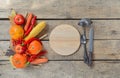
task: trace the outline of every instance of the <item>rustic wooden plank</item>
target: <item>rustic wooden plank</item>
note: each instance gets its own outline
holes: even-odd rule
[[[85,18],[83,17],[90,18],[120,18],[120,9],[119,0],[106,0],[108,1],[100,0],[91,0],[93,1],[85,0],[73,0],[75,1],[71,0],[67,1],[68,0],[43,0],[45,1],[41,0],[28,0],[30,1],[22,0],[18,0],[20,1],[16,0],[16,1],[12,0],[8,1],[10,0],[5,0],[0,2],[0,18],[8,18],[9,12],[10,14],[10,9],[13,8],[20,13],[26,13],[26,11],[31,12],[32,12],[40,18]]]
[[[1,20],[0,23],[0,30],[1,28],[0,35],[1,35],[0,38],[1,40],[5,39],[3,40],[7,39],[10,39],[9,33],[10,23],[11,22],[7,21]]]
[[[120,20],[93,20],[94,32],[95,30],[94,35],[94,39],[120,39],[120,34],[119,36],[120,32],[120,26],[119,28],[120,23]],[[47,35],[51,34],[50,33],[53,29],[54,28],[58,25],[63,24],[68,24],[72,25],[82,33],[82,27],[78,27],[77,23],[78,23],[79,20],[45,20],[48,24],[48,25],[44,32],[49,34]],[[9,30],[10,24],[8,20],[1,20],[0,23],[0,29],[2,29],[0,32],[0,40],[9,40],[9,36],[8,32]],[[89,37],[88,35],[88,31],[87,33],[87,37]],[[39,22],[43,20],[38,20]],[[48,37],[44,39],[47,39],[48,41],[48,38]],[[89,31],[89,29],[86,30]]]
[[[43,65],[37,66],[31,66],[27,68],[23,69],[13,69],[8,61],[0,62],[1,66],[0,64],[0,78],[19,78],[17,77],[22,78],[48,78],[46,77],[53,78],[62,78],[60,77],[65,78],[89,78],[87,77],[92,78],[119,78],[120,76],[120,72],[119,74],[120,68],[120,62],[118,61],[119,62],[111,61],[99,61],[101,62],[95,61],[95,64],[93,69],[92,69],[88,67],[88,66],[83,63],[83,61],[50,61],[47,63]]]
[[[94,59],[97,60],[105,60],[103,59],[108,60],[120,60],[120,47],[119,43],[120,45],[120,40],[95,40],[94,43]],[[44,48],[48,51],[47,55],[46,55],[49,59],[50,60],[83,60],[83,52],[84,50],[82,45],[79,50],[74,54],[69,56],[62,56],[55,53],[50,47],[48,41],[43,41]],[[0,41],[0,60],[7,60],[10,58],[4,55],[6,54],[8,47],[9,49],[9,41]]]

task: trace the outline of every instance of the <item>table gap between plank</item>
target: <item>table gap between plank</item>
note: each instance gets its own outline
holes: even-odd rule
[[[120,39],[93,39],[96,40],[100,41],[105,40],[120,40]],[[0,41],[11,41],[8,39],[0,39]],[[49,41],[49,39],[41,39],[41,41]],[[85,39],[88,41],[90,39]]]
[[[37,20],[81,20],[83,18],[37,18]],[[120,18],[89,18],[87,19],[96,20],[120,20]],[[2,20],[9,20],[9,18],[0,18],[0,22]]]
[[[107,61],[105,62],[109,61],[113,61],[120,62],[120,59],[115,59],[117,60],[111,59],[95,59],[91,61],[94,61],[92,62],[96,61],[100,62],[103,61]],[[66,59],[62,59],[64,60],[47,60],[50,61],[80,61],[84,62],[84,60],[82,59],[78,59],[80,60],[76,59],[77,60],[73,59],[68,59],[70,60]],[[0,60],[1,61],[10,61],[8,60]]]

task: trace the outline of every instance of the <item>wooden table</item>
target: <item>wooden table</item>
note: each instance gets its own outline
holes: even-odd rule
[[[28,0],[30,1],[24,0],[0,0],[0,52],[0,78],[52,78],[120,78],[120,1],[118,0]],[[94,39],[94,67],[92,68],[88,67],[83,61],[83,46],[81,46],[79,50],[74,54],[70,56],[61,56],[57,54],[50,48],[49,44],[49,40],[48,38],[49,36],[42,40],[43,43],[45,48],[48,52],[47,57],[49,58],[49,62],[47,64],[35,66],[31,66],[25,69],[13,69],[9,61],[9,57],[4,55],[9,47],[10,43],[9,42],[9,37],[10,39],[8,32],[10,25],[8,18],[9,13],[10,15],[11,8],[13,8],[19,13],[25,14],[27,12],[31,12],[38,16],[38,21],[44,20],[47,21],[49,29],[47,31],[49,35],[51,31],[54,27],[55,27],[60,24],[68,24],[72,25],[76,28],[81,32],[81,28],[79,28],[77,24],[80,19],[83,18],[88,18],[92,19],[95,32]],[[87,37],[89,41],[88,34],[88,29],[87,31]]]

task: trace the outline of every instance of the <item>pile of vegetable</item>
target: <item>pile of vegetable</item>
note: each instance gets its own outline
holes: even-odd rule
[[[23,68],[29,65],[30,64],[36,64],[34,65],[38,64],[45,63],[49,60],[44,56],[46,53],[47,52],[43,49],[43,45],[39,38],[35,37],[46,27],[46,23],[47,22],[43,21],[37,24],[36,18],[38,17],[32,14],[33,13],[28,13],[26,18],[21,14],[17,14],[14,9],[13,11],[12,9],[11,13],[10,17],[9,15],[10,23],[11,25],[9,30],[10,38],[10,48],[14,51],[14,55],[10,56],[10,61],[12,65],[16,68]]]

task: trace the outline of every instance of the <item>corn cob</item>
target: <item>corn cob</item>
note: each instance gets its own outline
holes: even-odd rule
[[[46,27],[46,23],[47,22],[43,21],[41,22],[36,26],[34,27],[27,37],[25,37],[25,41],[26,41],[31,38],[36,36]]]

